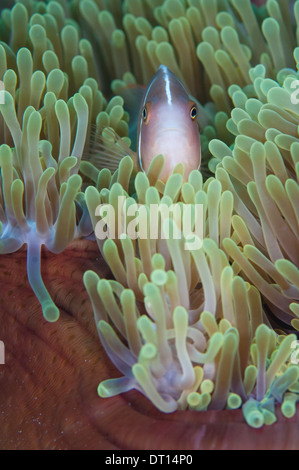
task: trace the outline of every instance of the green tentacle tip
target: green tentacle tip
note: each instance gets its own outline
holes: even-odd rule
[[[47,303],[46,305],[42,305],[42,309],[44,318],[49,322],[56,322],[59,318],[60,314],[59,310],[54,303]]]
[[[201,383],[200,388],[201,393],[207,393],[211,394],[213,392],[214,388],[214,383],[213,381],[209,379],[206,379]]]
[[[109,382],[109,380],[108,380],[101,382],[98,386],[97,391],[98,395],[103,398],[107,398],[112,396],[111,394],[111,390],[107,386],[106,382]]]
[[[161,269],[157,269],[151,273],[151,281],[158,286],[162,286],[166,284],[167,280],[167,273]]]
[[[86,270],[83,276],[83,282],[85,286],[87,289],[94,284],[97,285],[98,280],[99,282],[99,278],[98,276],[94,271],[90,270],[87,271]]]
[[[296,413],[296,404],[299,400],[299,394],[287,393],[284,398],[284,400],[281,406],[281,410],[283,414],[286,418],[292,418]]]
[[[132,383],[130,378],[124,377],[119,377],[121,378],[112,379],[108,379],[102,382],[98,385],[97,392],[100,397],[105,398],[114,396],[132,389]]]
[[[201,395],[197,392],[193,392],[189,394],[187,398],[187,402],[189,406],[191,409],[195,409],[199,407],[201,403]]]
[[[154,270],[156,270],[160,271],[160,270],[164,271],[165,269],[165,259],[162,254],[158,253],[155,253],[152,258],[152,265]],[[169,276],[169,271],[168,274]]]
[[[153,360],[157,355],[157,347],[154,345],[150,343],[144,344],[140,352],[139,359],[140,362]]]
[[[264,418],[264,424],[269,426],[270,425],[274,424],[277,420],[277,418],[274,413],[266,409],[263,409],[262,407],[262,411]]]
[[[243,405],[243,414],[245,419],[249,426],[250,426],[257,429],[262,427],[265,423],[264,417],[263,413],[259,410],[258,403],[258,402],[252,399],[248,401]]]

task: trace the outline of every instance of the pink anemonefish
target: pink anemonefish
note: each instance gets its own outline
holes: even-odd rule
[[[143,93],[143,97],[139,113],[136,146],[136,153],[131,149],[112,131],[122,150],[118,153],[107,148],[98,142],[93,149],[93,158],[107,168],[116,169],[120,159],[125,155],[130,155],[133,159],[135,169],[147,172],[154,157],[160,154],[164,155],[164,165],[159,178],[165,183],[178,163],[184,163],[184,181],[186,181],[191,171],[200,167],[201,159],[201,150],[199,129],[197,120],[198,116],[198,107],[195,101],[191,99],[181,81],[166,66],[161,65]],[[123,95],[126,104],[126,91]],[[134,94],[134,89],[129,92]]]

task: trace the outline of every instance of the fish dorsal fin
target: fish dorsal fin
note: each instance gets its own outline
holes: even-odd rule
[[[100,169],[107,168],[113,173],[117,170],[120,162],[122,158],[129,155],[133,161],[135,172],[139,171],[139,168],[136,154],[130,147],[128,142],[126,142],[126,138],[121,138],[112,127],[108,127],[92,126],[90,140],[88,147],[83,156],[83,160],[88,161],[93,164],[96,168]]]
[[[129,114],[130,118],[129,125],[129,136],[131,141],[131,145],[132,149],[136,150],[137,146],[137,135],[139,114],[143,99],[146,92],[146,87],[135,83],[131,83],[124,86],[120,86],[116,88],[116,93],[122,97],[124,101],[124,107],[125,111]]]

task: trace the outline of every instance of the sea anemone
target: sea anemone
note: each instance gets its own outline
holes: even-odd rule
[[[28,255],[27,261],[29,281],[42,306],[44,317],[49,321],[57,320],[59,312],[49,295],[40,275],[40,250],[42,245],[54,253],[60,253],[74,239],[89,235],[92,230],[81,190],[82,178],[78,174],[81,160],[96,123],[112,127],[122,135],[128,134],[128,126],[124,116],[123,99],[115,97],[109,103],[98,88],[91,45],[87,40],[79,39],[78,29],[75,24],[67,24],[62,6],[54,2],[40,6],[33,2],[29,10],[21,3],[17,3],[13,8],[2,12],[2,20],[7,27],[2,31],[9,41],[0,45],[1,67],[1,78],[5,89],[0,107],[1,115],[1,196],[0,200],[1,216],[1,253],[12,253],[26,243]]]
[[[159,179],[163,159],[157,156],[147,176],[140,174],[135,179],[135,197],[127,193],[131,169],[129,169],[124,189],[112,179],[103,187],[86,189],[86,199],[95,231],[98,223],[103,228],[103,220],[95,217],[104,214],[98,208],[108,203],[117,221],[124,218],[124,213],[137,202],[145,209],[137,211],[139,227],[148,227],[150,206],[154,204],[203,204],[203,248],[186,252],[183,248],[185,241],[168,240],[137,236],[132,239],[109,225],[109,217],[105,220],[107,241],[98,240],[99,247],[117,282],[99,279],[95,273],[87,272],[84,278],[93,306],[101,340],[110,358],[124,375],[121,379],[104,381],[99,387],[100,396],[109,396],[134,388],[142,391],[159,408],[166,412],[189,407],[196,409],[239,407],[243,404],[244,417],[251,426],[258,427],[275,421],[274,404],[289,398],[294,405],[298,397],[298,368],[290,358],[296,334],[284,335],[298,328],[298,219],[297,215],[298,195],[295,148],[289,149],[297,135],[294,109],[290,109],[290,96],[277,92],[277,86],[291,90],[290,83],[297,75],[290,68],[295,62],[291,54],[281,54],[273,45],[274,36],[281,30],[282,37],[285,33],[282,21],[291,22],[289,12],[268,1],[268,16],[260,27],[259,20],[249,21],[254,14],[250,2],[232,2],[241,17],[249,35],[244,46],[241,24],[233,19],[232,10],[220,12],[215,23],[203,30],[197,53],[212,84],[211,95],[218,110],[231,114],[231,119],[221,115],[228,132],[222,141],[209,138],[209,149],[216,158],[209,161],[209,169],[217,174],[204,183],[199,172],[193,172],[188,182],[182,185],[179,167],[164,185]],[[160,9],[154,9],[155,16],[165,35],[184,21],[185,10],[180,2],[164,2]],[[154,43],[153,28],[148,28],[148,38],[138,36],[144,43],[141,61],[143,80],[154,56],[159,63],[159,45]],[[205,405],[201,405],[201,380],[212,380],[209,398],[205,395]],[[134,82],[128,70],[123,80],[114,81],[113,88],[118,91],[128,83]],[[147,24],[129,14],[124,21],[131,21],[136,30]],[[294,37],[290,34],[280,43],[281,49],[294,42]],[[212,2],[204,13],[207,18],[215,18]],[[193,330],[200,331],[202,343],[195,343]],[[187,68],[167,62],[174,70]],[[105,11],[97,16],[108,20],[109,13]],[[162,216],[156,226],[164,227],[165,221]],[[209,318],[214,327],[204,327]],[[161,41],[169,51],[173,45]],[[227,349],[234,355],[226,360]],[[252,64],[261,61],[260,65],[252,69]],[[278,329],[276,334],[271,328],[271,323]],[[119,198],[123,198],[122,206],[117,205]],[[272,121],[278,128],[276,132],[271,125]],[[229,135],[236,137],[232,145]],[[275,390],[282,384],[281,394]],[[206,127],[206,135],[213,136]],[[278,83],[273,79],[278,72]],[[221,389],[220,380],[226,382]],[[173,51],[168,57],[175,58]]]
[[[42,306],[44,317],[49,321],[55,321],[58,317],[58,310],[51,299],[40,275],[40,256],[41,246],[45,245],[49,250],[55,253],[61,252],[74,237],[80,236],[81,227],[77,227],[75,199],[79,197],[79,193],[81,186],[81,178],[76,172],[77,157],[62,155],[58,162],[53,158],[51,143],[47,140],[39,140],[42,124],[42,118],[40,113],[30,106],[26,108],[23,119],[23,125],[21,130],[16,114],[13,98],[9,93],[5,91],[5,104],[0,105],[2,115],[9,130],[14,139],[15,147],[11,148],[6,144],[2,144],[0,148],[1,186],[1,253],[11,253],[19,249],[23,244],[27,244],[27,268],[29,281]],[[87,115],[87,105],[83,97],[79,93],[73,101],[78,113]],[[68,108],[58,101],[57,108],[67,116]],[[84,124],[86,129],[87,122],[86,118]]]
[[[241,247],[237,247],[233,240],[226,240],[224,246],[227,253],[238,265],[247,279],[259,288],[275,317],[288,327],[292,326],[298,330],[298,302],[299,298],[298,269],[299,258],[298,191],[298,105],[292,103],[292,85],[297,76],[295,71],[281,71],[277,81],[265,78],[266,72],[265,67],[261,65],[250,71],[256,96],[248,97],[240,88],[233,86],[229,90],[235,106],[227,126],[236,137],[234,147],[230,149],[217,139],[210,142],[210,149],[218,159],[210,161],[211,168],[216,166],[216,178],[221,182],[224,189],[233,191],[234,197],[234,208],[239,217],[235,219],[234,224],[241,240]],[[246,230],[244,224],[238,227],[241,219],[246,223]],[[299,54],[296,48],[295,57]]]
[[[135,180],[137,204],[117,182],[99,192],[93,186],[86,190],[86,200],[97,236],[97,225],[104,220],[108,241],[98,240],[99,246],[116,280],[112,281],[101,279],[92,271],[85,272],[84,281],[92,302],[101,341],[111,360],[125,376],[119,379],[109,379],[99,385],[99,396],[106,397],[135,388],[143,393],[160,409],[165,412],[189,408],[199,410],[243,407],[245,418],[249,424],[256,427],[275,421],[274,404],[281,401],[285,391],[289,393],[291,402],[298,387],[299,369],[290,362],[291,345],[296,339],[296,335],[279,336],[269,327],[258,289],[239,276],[237,263],[231,265],[224,249],[228,239],[240,243],[238,231],[233,224],[233,195],[231,191],[222,191],[220,181],[211,179],[204,185],[199,171],[192,171],[188,182],[183,184],[181,173],[174,173],[163,188],[158,179],[155,186],[150,185],[151,171],[147,177],[140,172]],[[201,240],[175,232],[185,227],[174,213],[172,218],[168,211],[163,217],[162,206],[170,207],[176,204],[181,208],[186,203],[195,212],[196,203],[201,205],[203,220],[203,242],[201,248],[185,244]],[[111,217],[95,218],[96,208],[106,205],[114,208],[113,213],[117,221],[126,220],[126,225],[115,231]],[[136,205],[139,233],[127,235],[132,220],[124,214]],[[150,220],[150,206],[157,204],[161,215],[157,221]],[[277,381],[281,374],[287,374],[281,380],[285,387],[280,397],[276,391]],[[149,231],[153,226],[163,228],[156,240],[151,237]],[[159,156],[153,166],[158,167]],[[147,232],[142,236],[141,227]],[[171,234],[169,238],[165,237],[166,232]]]

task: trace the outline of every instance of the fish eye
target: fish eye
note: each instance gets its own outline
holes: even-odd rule
[[[147,117],[147,110],[145,106],[142,111],[142,116],[144,121],[146,121]]]
[[[192,120],[195,120],[197,116],[197,108],[196,106],[192,106],[190,110],[190,116]]]

